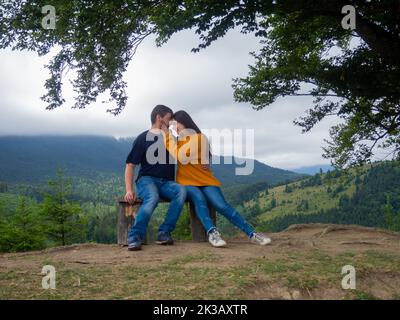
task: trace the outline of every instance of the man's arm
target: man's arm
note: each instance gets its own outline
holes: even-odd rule
[[[133,191],[133,181],[134,171],[135,165],[131,163],[127,163],[126,165],[125,172],[125,182],[126,190],[125,201],[132,203],[135,201],[136,196],[134,192]]]

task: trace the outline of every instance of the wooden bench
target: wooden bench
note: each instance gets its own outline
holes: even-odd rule
[[[125,246],[127,245],[128,233],[131,227],[134,223],[134,221],[137,211],[140,206],[142,202],[139,198],[132,205],[123,199],[125,198],[120,198],[118,201],[119,211],[118,215],[117,236],[117,241],[119,245]],[[202,242],[207,241],[207,235],[205,230],[201,222],[196,215],[194,206],[192,202],[188,201],[185,203],[189,205],[190,218],[190,222],[192,235],[192,240],[196,242]],[[209,210],[211,218],[216,226],[216,213],[215,209],[211,206],[209,206]],[[169,200],[160,199],[158,203],[169,203]]]

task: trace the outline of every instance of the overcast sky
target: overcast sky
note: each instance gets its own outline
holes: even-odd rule
[[[125,76],[128,86],[127,92],[129,96],[127,108],[117,117],[105,112],[107,106],[98,101],[84,110],[71,110],[74,95],[72,89],[68,84],[64,89],[64,97],[67,101],[63,107],[52,111],[45,110],[45,103],[39,99],[45,93],[44,83],[48,76],[47,70],[42,67],[49,61],[49,57],[40,57],[30,52],[13,52],[9,50],[0,51],[0,88],[1,104],[0,135],[75,134],[110,135],[117,137],[134,136],[150,127],[149,115],[155,104],[164,104],[176,111],[182,109],[187,110],[202,129],[254,129],[255,137],[254,153],[256,159],[274,167],[290,169],[319,164],[329,164],[328,160],[322,158],[323,139],[328,137],[328,128],[338,120],[332,119],[324,121],[307,134],[301,134],[301,128],[293,125],[293,120],[303,114],[312,104],[312,99],[308,97],[289,97],[280,99],[266,109],[259,111],[253,110],[249,104],[235,103],[233,99],[232,78],[245,76],[248,71],[248,65],[253,63],[253,58],[248,54],[259,47],[258,40],[250,35],[243,35],[236,31],[232,31],[208,48],[198,53],[191,53],[190,49],[196,46],[198,42],[196,35],[188,31],[177,34],[164,46],[157,48],[153,38],[148,38],[142,43],[133,59]]]

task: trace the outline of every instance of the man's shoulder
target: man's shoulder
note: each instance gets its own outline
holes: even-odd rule
[[[151,132],[150,130],[147,130],[143,132],[136,137],[133,143],[133,145],[138,144],[142,145],[146,145],[151,144],[158,141],[163,141],[161,131],[159,134]]]
[[[150,130],[145,130],[147,131],[144,131],[137,136],[134,140],[134,142],[141,141],[142,141],[146,140],[146,136],[149,131]]]
[[[137,136],[137,138],[141,137],[139,138],[145,138],[149,131],[150,130],[146,130],[144,131]]]

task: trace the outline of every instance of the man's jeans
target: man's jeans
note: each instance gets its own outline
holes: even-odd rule
[[[139,198],[143,201],[137,213],[134,224],[128,234],[128,244],[138,239],[143,240],[145,237],[148,224],[153,212],[157,205],[160,198],[168,199],[171,200],[165,219],[161,226],[159,228],[159,232],[171,233],[174,230],[186,199],[186,192],[185,187],[173,181],[149,176],[141,176],[136,184],[136,191]]]
[[[208,207],[208,203],[229,220],[233,224],[249,236],[254,232],[254,228],[248,224],[240,214],[231,206],[227,203],[220,188],[217,186],[205,186],[201,187],[191,186],[186,186],[187,194],[188,198],[193,202],[197,215],[202,223],[207,233],[216,228],[210,216]]]

